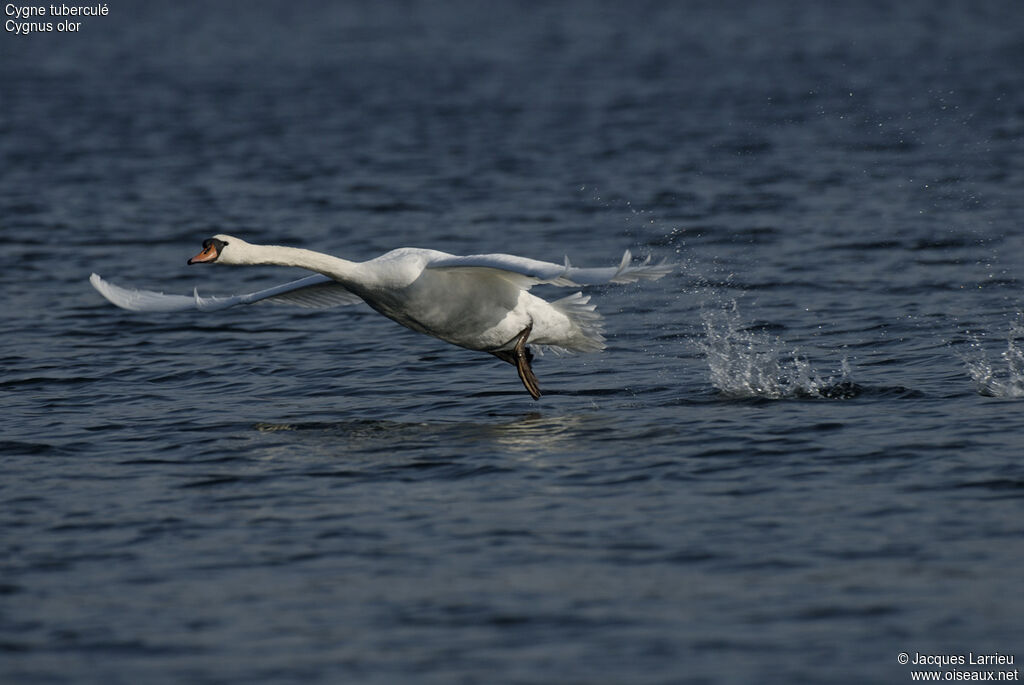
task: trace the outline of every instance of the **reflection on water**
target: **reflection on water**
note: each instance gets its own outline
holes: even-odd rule
[[[561,452],[582,434],[591,439],[612,426],[610,417],[592,413],[561,415],[545,415],[534,411],[510,420],[491,422],[411,422],[365,419],[334,422],[258,422],[253,427],[260,433],[301,433],[304,439],[311,435],[318,436],[318,442],[336,451],[358,451],[377,452],[388,449],[395,451],[430,448],[442,451],[449,447],[467,444],[491,444],[502,451],[528,453]]]
[[[561,452],[581,435],[586,435],[590,439],[611,427],[611,418],[600,414],[578,414],[551,416],[545,416],[538,413],[530,413],[516,420],[503,423],[489,424],[480,424],[477,428],[480,436],[490,438],[497,445],[514,452],[534,453]]]

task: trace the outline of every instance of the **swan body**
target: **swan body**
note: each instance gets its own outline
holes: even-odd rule
[[[251,244],[237,237],[220,234],[203,242],[203,251],[189,260],[188,264],[267,265],[297,266],[318,274],[261,291],[224,298],[168,295],[118,287],[93,274],[89,281],[109,301],[122,308],[138,311],[220,310],[227,307],[264,301],[286,303],[309,307],[326,307],[363,302],[387,317],[407,327],[464,348],[488,352],[516,366],[525,387],[536,400],[541,395],[530,362],[532,356],[526,343],[562,351],[593,352],[604,349],[603,324],[600,315],[582,292],[550,302],[528,292],[533,285],[546,284],[563,287],[657,279],[674,270],[671,265],[633,264],[628,249],[617,268],[575,268],[567,261],[562,265],[505,254],[457,256],[430,249],[398,248],[369,261],[356,262],[301,248]]]

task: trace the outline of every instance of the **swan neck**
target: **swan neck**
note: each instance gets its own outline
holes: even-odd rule
[[[345,279],[352,276],[357,265],[353,262],[340,258],[307,249],[272,245],[250,245],[246,262],[250,264],[289,266],[302,268],[318,272],[336,279]]]

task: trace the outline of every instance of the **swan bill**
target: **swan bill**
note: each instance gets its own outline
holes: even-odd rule
[[[189,259],[187,263],[189,265],[200,263],[211,263],[217,260],[223,247],[227,244],[226,242],[215,238],[211,238],[203,241],[203,250],[198,254]]]

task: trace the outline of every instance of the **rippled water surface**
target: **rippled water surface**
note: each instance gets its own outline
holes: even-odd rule
[[[1024,7],[1017,2],[779,3],[110,3],[110,16],[85,20],[78,34],[0,35],[0,205],[5,313],[0,322],[0,681],[14,683],[592,683],[846,683],[910,681],[898,653],[1024,655],[1020,582],[1024,548],[1024,325],[1021,290],[1024,249]],[[365,307],[315,311],[256,305],[211,313],[136,314],[111,307],[87,284],[91,271],[122,285],[209,295],[253,290],[299,277],[288,269],[185,267],[203,239],[220,231],[364,260],[403,244],[461,253],[506,252],[582,265],[614,265],[625,248],[680,265],[661,282],[589,289],[607,322],[608,348],[602,355],[541,357],[534,366],[546,395],[534,403],[507,364],[404,330]]]

